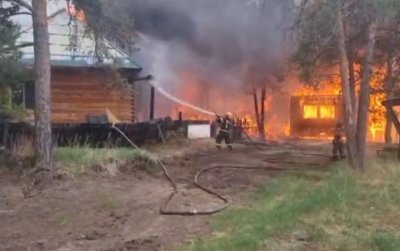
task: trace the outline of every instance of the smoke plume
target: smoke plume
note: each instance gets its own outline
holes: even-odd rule
[[[255,84],[265,84],[272,85],[278,81],[284,73],[287,42],[284,38],[285,27],[288,22],[288,1],[276,0],[253,1],[245,0],[121,0],[109,2],[113,11],[132,21],[137,35],[137,45],[141,50],[134,55],[146,72],[154,76],[157,85],[178,97],[185,98],[189,87],[199,92],[208,91],[208,99],[219,98],[227,99],[222,102],[205,103],[192,97],[198,106],[210,106],[205,108],[219,110],[236,109],[227,100],[244,95],[248,85]],[[157,97],[157,116],[170,115],[173,105],[162,98]],[[223,92],[227,97],[213,97],[213,92]],[[144,102],[148,102],[148,98],[141,89],[141,96]],[[194,82],[197,87],[190,87]],[[147,103],[142,107],[148,107]]]

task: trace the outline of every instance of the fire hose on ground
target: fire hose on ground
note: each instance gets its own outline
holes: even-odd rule
[[[167,208],[169,203],[179,191],[178,187],[176,183],[169,173],[167,168],[163,162],[159,158],[155,158],[157,163],[159,164],[162,169],[164,176],[167,178],[173,189],[173,190],[166,200],[162,204],[160,208],[160,213],[164,215],[179,215],[183,216],[206,215],[211,215],[222,211],[228,208],[231,203],[231,199],[222,195],[215,191],[200,184],[199,181],[200,176],[211,170],[216,169],[229,169],[252,170],[279,171],[300,171],[300,169],[292,168],[281,168],[274,166],[253,166],[230,164],[215,164],[204,168],[197,172],[195,176],[193,182],[196,187],[209,194],[217,198],[223,202],[223,205],[215,209],[205,210],[185,210],[187,211],[169,210]],[[140,149],[137,145],[132,142],[127,135],[114,125],[112,125],[112,129],[116,130],[120,134],[136,149]],[[307,170],[313,170],[320,169],[323,167],[322,165],[314,168],[301,169],[302,171]]]

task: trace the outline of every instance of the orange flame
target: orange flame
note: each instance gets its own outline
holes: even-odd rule
[[[226,89],[218,89],[217,84],[208,82],[207,78],[190,71],[183,71],[179,77],[182,89],[179,96],[188,101],[200,107],[211,110],[216,109],[220,109],[214,112],[227,112],[228,108],[235,115],[235,119],[240,122],[250,135],[258,135],[258,127],[254,112],[254,104],[250,93],[243,92],[240,97],[233,98],[226,94]],[[384,93],[374,91],[371,96],[371,112],[369,116],[369,140],[376,141],[380,141],[383,139],[386,120],[385,113],[385,107],[380,103],[387,98]],[[290,136],[290,130],[289,117],[282,119],[283,114],[275,114],[271,112],[274,108],[273,98],[269,97],[265,104],[266,110],[265,129],[267,138],[273,138],[279,136]],[[298,89],[293,95],[300,96],[336,96],[339,98],[341,94],[341,81],[339,76],[333,75],[329,79],[320,81],[318,88],[314,88],[306,86]],[[337,106],[329,103],[303,103],[302,108],[303,119],[335,120],[337,115]],[[197,112],[181,106],[177,106],[171,113],[172,117],[176,117],[179,111],[183,113],[184,119],[197,120],[213,120],[214,118]],[[371,82],[371,86],[373,90],[382,89],[386,74],[384,70],[376,69]],[[328,133],[324,133],[317,138],[329,138]],[[359,66],[354,67],[359,68]]]
[[[371,140],[376,141],[380,141],[380,142],[384,141],[384,136],[386,120],[386,108],[382,104],[383,101],[387,99],[387,95],[381,90],[385,89],[383,87],[387,74],[385,69],[379,69],[375,71],[371,80],[371,87],[373,91],[370,102],[369,128],[370,132]]]
[[[387,74],[385,69],[375,69],[370,84],[373,91],[371,95],[369,121],[369,140],[377,142],[382,142],[384,139],[384,135],[386,119],[386,108],[382,105],[382,101],[386,100],[387,96],[382,90]],[[321,82],[321,88],[317,89],[309,87],[305,87],[298,91],[296,95],[304,96],[317,95],[341,95],[341,81],[339,77],[324,81]],[[315,118],[326,119],[330,119],[335,118],[335,107],[331,106],[319,105],[319,111],[316,105],[304,105],[303,110],[304,118],[317,119]],[[355,69],[360,69],[360,65],[355,65]],[[357,87],[355,92],[359,93],[359,87]]]

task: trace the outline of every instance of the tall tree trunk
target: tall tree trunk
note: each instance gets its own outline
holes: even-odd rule
[[[259,126],[260,124],[259,130],[259,134],[260,138],[265,139],[265,110],[266,92],[266,88],[265,84],[262,88],[261,93],[260,108],[261,106],[260,117],[260,121]]]
[[[364,169],[364,163],[366,147],[367,136],[368,128],[368,119],[370,103],[370,96],[371,90],[370,83],[371,79],[373,58],[375,45],[375,28],[374,24],[370,24],[368,28],[368,39],[365,56],[362,68],[362,76],[360,93],[358,111],[357,134],[356,133],[357,143],[357,150],[359,167]]]
[[[388,54],[387,63],[387,76],[386,87],[385,87],[387,99],[389,99],[393,98],[394,90],[393,92],[394,87],[393,70],[393,56],[391,50],[390,50]],[[393,125],[392,118],[389,113],[387,107],[386,109],[386,114],[385,135],[385,143],[389,144],[393,143],[392,136],[392,127]]]
[[[344,106],[344,121],[346,132],[348,155],[348,159],[349,163],[353,168],[357,168],[358,166],[357,160],[355,130],[355,122],[354,118],[352,102],[350,90],[349,77],[349,64],[346,49],[345,34],[343,22],[343,17],[341,8],[338,8],[337,14],[338,28],[338,47],[340,54],[340,68],[342,85]]]
[[[257,90],[254,84],[253,87],[253,95],[254,105],[256,120],[257,125],[257,129],[260,130],[260,115],[259,111],[258,102]]]
[[[47,0],[34,0],[32,3],[33,14],[32,12],[34,42],[35,64],[35,98],[36,102],[35,111],[36,139],[36,151],[38,164],[46,168],[51,168],[52,164],[52,143],[51,120],[51,97],[50,90],[51,76],[50,55],[49,40],[47,16]]]
[[[349,62],[349,77],[350,93],[353,112],[354,117],[356,113],[356,88],[355,90],[356,83],[355,76],[354,61],[353,48],[350,46],[347,53]],[[356,120],[355,116],[353,119]]]

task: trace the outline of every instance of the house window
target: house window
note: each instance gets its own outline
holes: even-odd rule
[[[24,85],[24,105],[26,109],[34,109],[35,105],[35,88],[34,82],[29,82]]]
[[[303,118],[306,119],[335,119],[336,116],[335,111],[335,106],[333,105],[304,105],[303,108]]]
[[[8,87],[0,88],[0,106],[9,108],[14,107],[23,107],[27,109],[34,109],[35,103],[34,83],[33,82],[29,82],[22,85],[13,87],[13,88]]]
[[[320,118],[323,119],[335,119],[335,106],[331,105],[321,105],[320,108]]]
[[[304,105],[303,108],[303,118],[306,119],[317,119],[318,117],[318,106],[316,105]]]

